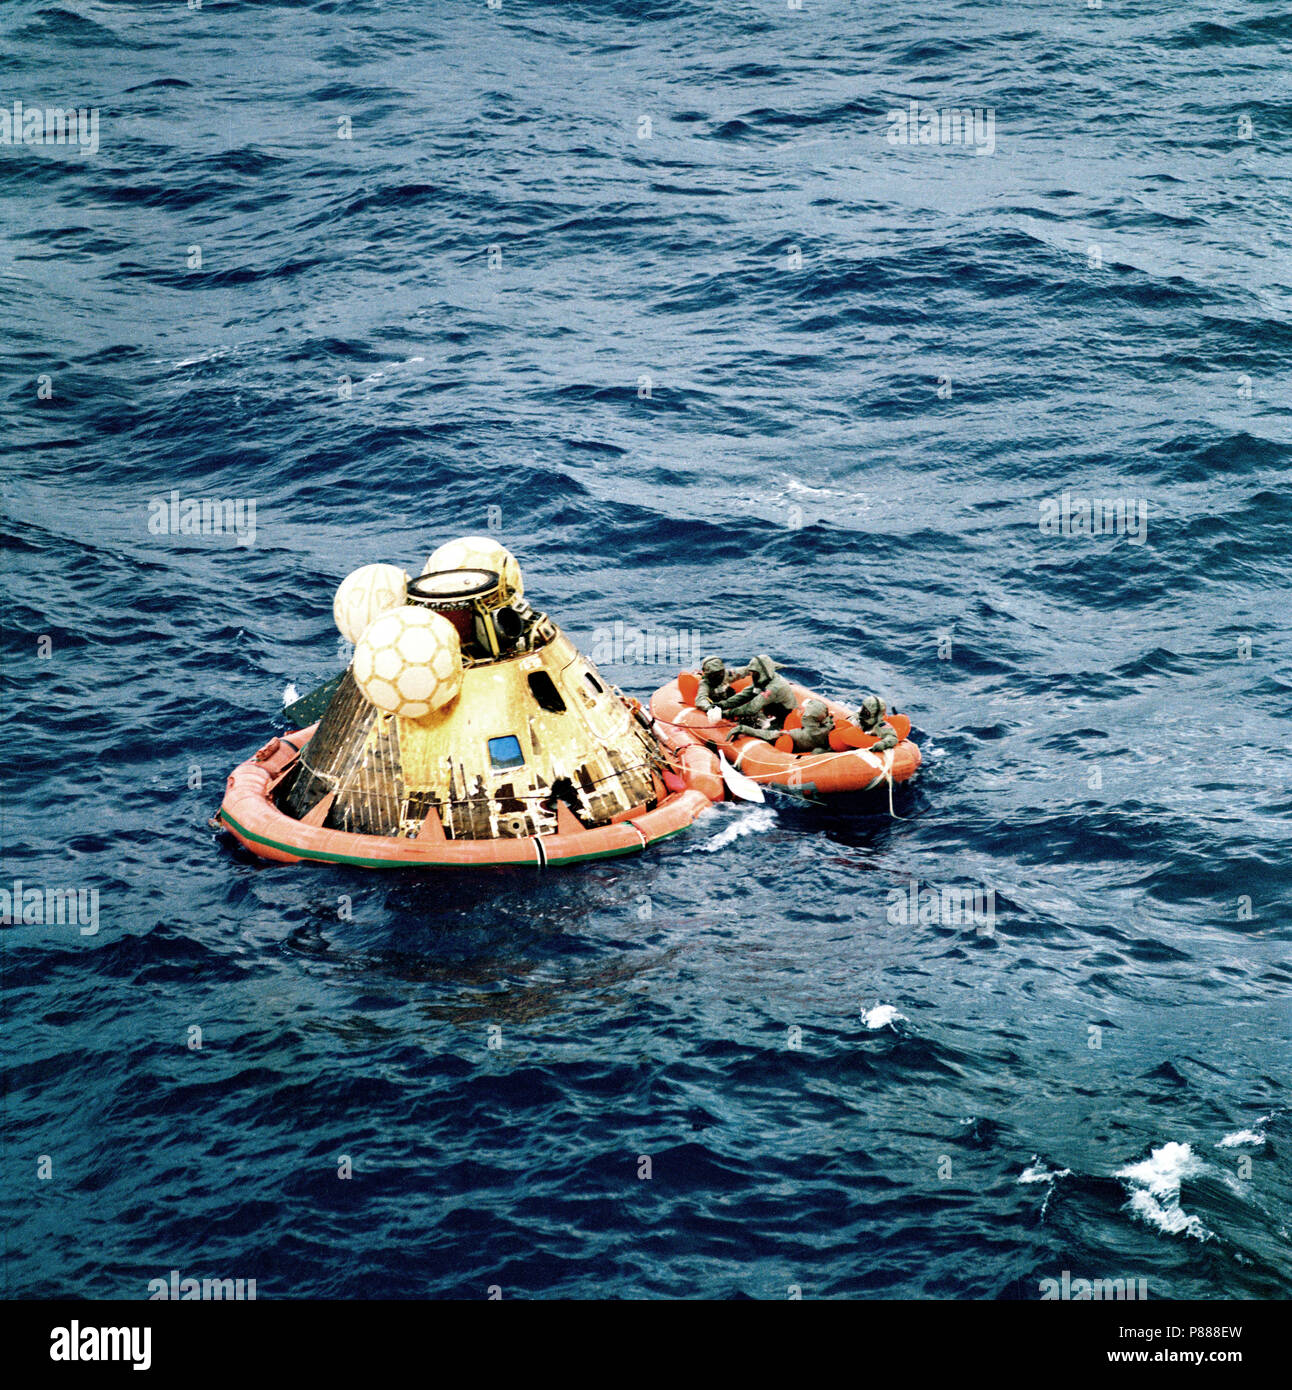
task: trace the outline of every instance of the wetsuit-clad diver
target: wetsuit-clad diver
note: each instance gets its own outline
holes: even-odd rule
[[[883,721],[886,711],[885,701],[875,695],[868,695],[863,701],[858,711],[854,722],[863,734],[876,736],[877,742],[870,746],[870,752],[881,753],[896,746],[899,741],[896,731]]]
[[[739,721],[751,721],[753,716],[765,716],[773,727],[779,730],[787,717],[797,707],[797,696],[791,684],[778,674],[778,667],[767,654],[761,654],[754,657],[743,670],[731,673],[733,680],[747,674],[752,676],[752,686],[748,689],[734,694],[719,701],[719,707],[727,717]]]
[[[723,716],[719,706],[721,701],[735,694],[731,684],[733,676],[728,672],[724,658],[712,654],[703,660],[699,685],[694,703],[696,708],[707,713],[709,724],[719,722]]]
[[[792,740],[794,753],[806,753],[830,750],[829,735],[834,726],[834,721],[823,701],[814,699],[804,704],[801,728],[787,731],[777,729],[765,730],[744,724],[738,724],[731,737],[746,735],[770,742],[787,736]]]

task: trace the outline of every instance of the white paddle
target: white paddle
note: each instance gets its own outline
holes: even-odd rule
[[[765,799],[764,791],[758,784],[737,769],[728,759],[725,752],[720,749],[719,755],[723,780],[730,792],[737,798],[757,803],[763,803]]]

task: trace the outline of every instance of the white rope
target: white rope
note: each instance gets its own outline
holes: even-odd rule
[[[888,808],[892,819],[907,819],[896,815],[893,805],[894,783],[892,772],[892,766],[896,748],[890,748],[883,754],[884,776],[888,790]]]
[[[894,782],[892,769],[896,748],[892,748],[879,755],[872,754],[868,750],[852,749],[818,756],[819,760],[812,764],[813,768],[821,766],[824,762],[855,755],[877,770],[888,788],[888,809],[893,819],[907,819],[896,814],[893,804],[893,794]],[[785,775],[779,771],[774,773],[760,774],[743,773],[753,782],[770,781]],[[742,752],[741,756],[752,747],[752,741]],[[873,780],[864,790],[869,790],[874,784]]]
[[[888,808],[892,819],[907,819],[896,814],[893,805],[893,793],[894,783],[892,769],[896,747],[885,750],[880,756],[865,750],[856,750],[867,763],[877,768],[883,781],[887,784],[888,796]]]

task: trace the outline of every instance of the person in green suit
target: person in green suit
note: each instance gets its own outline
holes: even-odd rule
[[[724,658],[712,654],[702,661],[700,682],[694,703],[696,708],[708,714],[710,723],[717,723],[722,717],[720,702],[734,694],[731,683],[733,676],[728,672]]]
[[[761,654],[754,657],[743,670],[731,673],[733,681],[748,673],[752,678],[751,686],[718,702],[719,707],[728,718],[752,724],[754,716],[764,716],[775,729],[780,730],[786,718],[797,706],[797,695],[787,680],[778,674],[778,667],[767,654]]]
[[[823,701],[813,699],[804,704],[801,728],[791,730],[772,729],[766,730],[745,724],[738,724],[731,736],[747,735],[773,743],[782,736],[787,736],[792,740],[794,753],[807,753],[830,750],[829,735],[834,726],[834,721]]]
[[[870,752],[881,753],[896,746],[899,741],[897,734],[884,720],[886,709],[885,701],[875,695],[868,695],[863,701],[859,709],[854,722],[862,733],[876,736],[878,741],[870,747]]]

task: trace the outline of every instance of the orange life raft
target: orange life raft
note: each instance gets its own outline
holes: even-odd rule
[[[559,865],[632,853],[683,830],[725,793],[718,757],[686,728],[661,728],[659,739],[675,756],[679,772],[667,774],[668,783],[656,805],[628,809],[610,823],[590,828],[583,826],[566,806],[557,805],[555,833],[517,838],[447,839],[437,814],[430,812],[415,838],[350,832],[322,825],[327,807],[321,803],[313,824],[287,816],[276,804],[272,795],[314,733],[318,725],[272,740],[229,775],[218,819],[252,854],[286,864],[307,860],[374,868],[423,867],[437,868]]]
[[[706,714],[684,699],[676,679],[655,692],[649,703],[657,734],[662,737],[671,731],[689,733],[710,749],[721,749],[737,769],[758,783],[783,786],[807,796],[858,793],[911,779],[921,763],[920,750],[907,736],[884,754],[860,748],[816,753],[783,752],[763,740],[745,736],[728,741],[735,724],[725,719],[710,725]],[[837,721],[851,721],[851,711],[792,682],[800,711],[808,699],[822,700]]]

